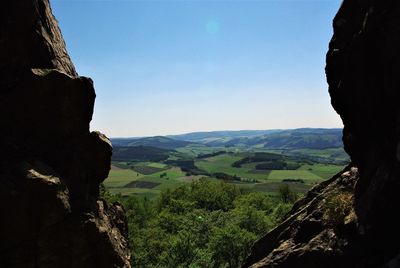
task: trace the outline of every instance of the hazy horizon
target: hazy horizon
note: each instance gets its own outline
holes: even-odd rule
[[[300,127],[298,128],[284,128],[264,129],[238,129],[232,130],[228,129],[216,130],[202,130],[186,132],[173,133],[149,135],[139,136],[110,136],[110,138],[122,138],[120,139],[129,138],[143,138],[161,136],[176,136],[189,134],[194,133],[199,133],[220,132],[231,132],[252,131],[283,131],[287,130],[308,129],[341,129],[344,127]]]
[[[100,131],[111,137],[139,137],[207,131],[257,129],[288,129],[308,127],[319,128],[342,128],[342,122],[331,106],[324,72],[325,56],[332,33],[332,19],[340,4],[341,0],[257,1],[126,1],[52,0],[52,6],[66,41],[68,51],[80,75],[89,76],[94,80],[97,97],[91,129]]]

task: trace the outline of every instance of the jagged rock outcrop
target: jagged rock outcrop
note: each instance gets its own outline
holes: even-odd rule
[[[0,160],[0,209],[2,216],[0,223],[0,267],[130,267],[130,252],[128,248],[126,222],[123,209],[119,204],[109,205],[99,197],[99,185],[109,174],[112,148],[108,138],[98,132],[90,132],[89,125],[92,118],[95,96],[92,80],[78,75],[66,51],[65,45],[57,23],[51,12],[49,0],[19,0],[4,2],[0,11],[0,121],[1,125],[0,138],[1,151]]]
[[[400,2],[393,0],[344,0],[333,22],[334,34],[329,47],[326,71],[333,108],[340,114],[344,124],[343,139],[345,148],[353,161],[344,172],[312,189],[305,198],[296,203],[287,220],[255,244],[245,266],[262,267],[400,267],[400,218],[397,214],[400,202],[400,64]]]

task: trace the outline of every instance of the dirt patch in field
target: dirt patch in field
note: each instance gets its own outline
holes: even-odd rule
[[[111,170],[123,170],[123,168],[115,166],[116,165],[111,165]]]
[[[152,189],[161,184],[159,183],[143,181],[133,181],[124,186],[124,188],[137,188]]]
[[[148,166],[142,165],[137,165],[132,168],[135,171],[144,175],[149,175],[166,170],[168,168],[160,168]]]

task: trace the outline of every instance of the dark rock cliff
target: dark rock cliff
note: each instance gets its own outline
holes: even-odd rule
[[[89,125],[92,118],[95,96],[92,80],[78,75],[66,51],[65,45],[57,23],[51,12],[49,0],[20,0],[3,2],[0,11],[0,121],[1,125],[0,138],[0,209],[2,216],[0,222],[0,267],[129,267],[130,256],[126,236],[126,224],[123,208],[117,204],[110,205],[99,198],[99,185],[108,175],[112,150],[109,140],[100,132],[90,132]]]
[[[287,220],[255,244],[245,266],[264,267],[400,267],[400,218],[397,214],[400,202],[400,17],[400,2],[396,0],[344,0],[333,22],[334,34],[329,47],[326,70],[328,83],[333,106],[340,115],[344,124],[343,139],[346,150],[351,157],[352,163],[341,173],[311,190],[306,197],[296,203]]]

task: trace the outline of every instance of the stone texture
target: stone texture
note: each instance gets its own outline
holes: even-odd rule
[[[400,267],[400,247],[398,243],[400,239],[400,219],[397,214],[400,201],[400,108],[399,104],[400,98],[400,2],[393,0],[344,0],[333,22],[334,34],[329,46],[326,70],[332,104],[344,122],[343,138],[345,149],[350,156],[352,162],[346,170],[335,177],[311,190],[305,198],[296,203],[287,220],[256,243],[245,266],[260,267]]]
[[[99,199],[99,185],[109,174],[112,149],[110,142],[101,132],[90,132],[89,125],[92,118],[95,96],[92,79],[78,76],[65,48],[65,44],[57,23],[51,12],[49,0],[20,0],[3,3],[0,12],[0,120],[2,128],[0,132],[0,143],[2,150],[0,156],[0,209],[2,216],[0,223],[0,267],[130,267],[130,252],[127,242],[127,226],[123,208],[120,204],[109,205],[103,200]]]

